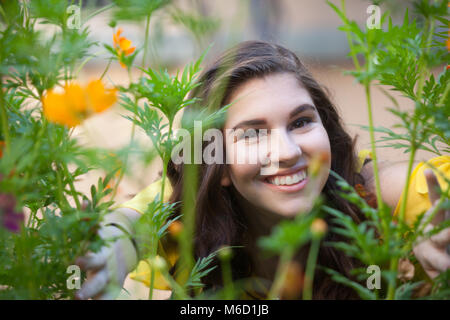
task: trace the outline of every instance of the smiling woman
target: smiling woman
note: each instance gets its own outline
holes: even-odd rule
[[[227,139],[225,144],[227,157],[231,159],[221,182],[222,186],[227,187],[232,185],[250,206],[249,209],[257,218],[268,214],[291,217],[309,210],[312,204],[305,200],[305,196],[302,191],[309,179],[299,179],[304,177],[309,163],[314,155],[324,154],[326,159],[323,172],[328,172],[331,165],[330,144],[327,132],[308,92],[293,74],[280,72],[249,80],[236,90],[230,97],[230,101],[237,101],[229,108],[224,129],[240,127],[247,123],[244,128],[249,128],[249,120],[255,124],[250,128],[259,129],[268,129],[273,136],[270,142],[278,148],[260,148],[260,143],[256,138],[249,141],[234,141]],[[265,149],[269,153],[259,155],[260,160],[266,158],[267,167],[275,166],[270,177],[261,174],[261,163],[251,164],[238,164],[237,159],[239,154],[253,154]],[[317,182],[320,191],[327,181],[328,175],[324,173]],[[297,179],[296,183],[292,183],[292,179]],[[257,213],[262,210],[266,213]]]
[[[214,112],[228,105],[225,122],[217,127],[223,134],[223,153],[227,159],[226,163],[201,163],[198,177],[195,215],[194,258],[204,258],[224,246],[236,246],[231,260],[232,280],[245,280],[240,298],[262,298],[273,297],[271,286],[277,287],[277,258],[267,259],[257,243],[260,238],[269,235],[278,223],[309,215],[315,198],[320,194],[329,207],[344,214],[342,219],[360,224],[368,218],[361,211],[338,193],[343,183],[336,178],[336,173],[352,186],[370,186],[371,177],[367,170],[360,174],[364,158],[359,158],[354,146],[355,142],[344,129],[339,115],[323,89],[314,79],[294,53],[278,45],[255,41],[242,43],[224,53],[200,77],[198,86],[190,92],[190,99],[196,98],[196,102],[185,109],[183,119],[194,119],[193,115],[205,109]],[[320,237],[292,253],[293,265],[306,266],[306,274],[311,271],[311,251],[317,256],[317,263],[352,279],[352,270],[363,265],[359,261],[333,246],[318,245],[326,229],[330,230],[323,240],[328,243],[346,242],[346,238],[335,230],[339,222],[331,215],[326,215],[323,220],[317,220],[314,226],[320,225]],[[120,207],[109,219],[115,223],[128,226],[146,211],[160,189],[161,181],[157,181]],[[350,299],[359,297],[354,289],[333,281],[321,268],[314,272],[312,297],[316,299]],[[163,199],[173,204],[182,203],[186,177],[186,164],[169,161],[167,171],[171,184],[164,189]],[[174,283],[169,284],[158,272],[154,278],[148,264],[142,262],[131,277],[160,289],[175,289]],[[180,265],[176,238],[169,235],[161,240],[159,254],[165,257],[172,272]],[[206,289],[216,290],[223,286],[222,270],[219,266],[201,278]],[[302,298],[301,290],[297,289],[288,298]],[[95,295],[89,289],[81,288],[84,297]],[[177,205],[172,216],[180,215],[183,205]],[[238,130],[253,131],[250,135],[235,135]],[[266,135],[271,137],[272,147],[261,147],[268,142]],[[209,145],[208,141],[202,141],[202,151]],[[303,276],[296,276],[297,282],[303,283]],[[245,162],[236,161],[243,155]],[[262,172],[262,168],[269,169],[270,173]],[[95,293],[101,292],[102,288],[96,288]]]
[[[363,183],[363,179],[356,171],[358,160],[353,141],[343,128],[339,115],[323,90],[295,55],[283,47],[263,42],[245,42],[228,51],[203,73],[199,80],[201,85],[191,92],[191,96],[203,101],[185,109],[184,117],[188,118],[203,108],[218,110],[231,102],[224,125],[220,128],[224,134],[224,152],[228,164],[202,164],[196,212],[195,257],[205,257],[221,247],[228,245],[244,247],[235,250],[232,261],[233,279],[260,279],[247,285],[243,297],[265,297],[274,277],[277,259],[265,259],[256,244],[259,238],[269,234],[273,226],[283,220],[308,211],[312,205],[311,193],[322,193],[336,207],[345,212],[355,221],[361,221],[363,215],[350,207],[346,201],[336,195],[336,179],[329,175],[330,168],[352,184]],[[319,272],[315,277],[314,298],[341,298],[358,297],[352,290],[331,281],[324,273]],[[347,275],[356,264],[353,259],[330,247],[320,247],[319,262]],[[182,200],[184,173],[184,165],[169,162],[168,171],[171,187],[165,195],[174,203]],[[235,135],[226,134],[230,129],[265,130],[275,142],[276,148],[260,148],[260,135],[237,140]],[[143,212],[154,188],[149,188],[121,207]],[[201,280],[210,288],[221,287],[222,281],[220,269],[216,269]],[[149,270],[143,263],[133,276],[148,283]],[[164,242],[165,256],[177,256],[175,243],[169,239]],[[242,154],[253,155],[258,152],[258,162],[245,161],[241,163],[235,160]],[[317,158],[321,159],[317,176],[313,180],[309,175],[313,163]],[[295,256],[301,265],[306,265],[307,247]],[[329,233],[326,240],[333,241],[343,240],[338,234]],[[275,168],[269,175],[261,175],[261,168]],[[177,259],[170,259],[169,263],[173,268]],[[163,289],[169,286],[159,286]]]

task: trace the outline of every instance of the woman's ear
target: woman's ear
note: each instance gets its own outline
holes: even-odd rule
[[[225,167],[222,172],[221,183],[221,184],[223,187],[227,187],[231,185],[231,180],[228,171],[229,170]]]

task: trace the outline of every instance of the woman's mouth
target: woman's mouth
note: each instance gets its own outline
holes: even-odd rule
[[[306,168],[302,168],[302,169],[298,171],[288,175],[277,175],[266,178],[263,181],[266,185],[274,190],[278,191],[287,192],[296,192],[304,188],[308,181],[307,173]]]

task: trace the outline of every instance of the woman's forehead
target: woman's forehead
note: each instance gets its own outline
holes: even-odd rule
[[[301,85],[299,81],[294,75],[287,73],[275,74],[249,80],[239,87],[232,95],[230,99],[231,105],[228,110],[227,116],[226,127],[233,127],[238,121],[265,118],[268,122],[272,119],[287,118],[297,108],[302,105],[309,105],[314,106],[313,100],[306,89]]]

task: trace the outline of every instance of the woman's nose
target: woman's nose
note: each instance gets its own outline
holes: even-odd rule
[[[278,163],[280,167],[291,167],[298,163],[298,161],[302,154],[302,151],[300,147],[285,130],[276,130],[276,132],[272,134],[272,143],[270,154],[270,159],[272,163]]]

